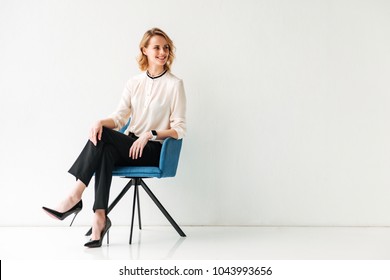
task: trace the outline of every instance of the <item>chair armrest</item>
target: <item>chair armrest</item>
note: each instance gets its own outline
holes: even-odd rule
[[[160,168],[162,172],[162,177],[173,177],[176,175],[176,171],[178,166],[179,158],[182,145],[182,139],[178,140],[173,138],[168,138],[163,141],[160,157],[159,169]]]

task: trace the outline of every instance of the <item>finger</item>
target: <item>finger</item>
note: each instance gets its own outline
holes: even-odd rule
[[[129,150],[129,157],[132,158],[133,157],[132,153],[133,155],[133,146],[131,146]]]
[[[94,141],[93,135],[91,134],[90,133],[89,140],[93,143],[96,147],[96,145]]]
[[[129,155],[133,160],[135,157],[135,147],[133,144],[130,149],[130,153]]]
[[[133,152],[132,156],[133,154],[132,158],[134,159],[137,159],[137,148],[134,148]]]
[[[135,141],[131,147],[132,151],[132,155],[131,153],[133,159],[137,159],[138,157],[139,141],[137,141],[139,140]]]
[[[101,138],[103,130],[101,127],[98,132],[98,139],[101,140]]]
[[[142,146],[140,143],[137,148],[137,159],[141,157],[142,147]]]
[[[94,130],[92,136],[92,141],[95,146],[97,145],[96,133]]]

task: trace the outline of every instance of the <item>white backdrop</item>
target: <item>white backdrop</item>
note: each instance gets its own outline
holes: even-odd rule
[[[41,205],[54,206],[62,199],[74,182],[74,178],[66,172],[86,142],[90,125],[97,119],[105,117],[115,109],[127,78],[139,73],[135,59],[139,42],[144,32],[151,27],[160,27],[172,37],[177,47],[177,58],[172,72],[184,80],[188,102],[188,134],[184,142],[178,173],[175,178],[148,181],[151,188],[180,225],[274,225],[379,226],[390,225],[390,109],[390,2],[385,0],[350,1],[270,0],[133,1],[123,0],[50,0],[28,1],[0,0],[0,110],[1,126],[0,149],[0,225],[69,225],[48,218],[41,209]],[[152,226],[168,223],[143,192],[141,204],[144,223]],[[132,195],[127,195],[110,216],[114,225],[130,224]],[[85,208],[75,221],[77,225],[89,224],[92,218],[93,184],[84,195]],[[126,184],[124,179],[114,178],[111,198]]]

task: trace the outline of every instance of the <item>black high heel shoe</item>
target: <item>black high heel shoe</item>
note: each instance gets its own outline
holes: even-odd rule
[[[91,248],[95,248],[100,247],[102,246],[102,242],[105,235],[107,232],[107,244],[109,244],[109,230],[111,226],[111,222],[109,218],[106,215],[106,221],[105,226],[102,231],[99,240],[91,240],[83,245],[86,247]]]
[[[55,218],[60,220],[64,220],[66,218],[70,215],[74,213],[75,214],[71,223],[70,225],[71,227],[74,220],[78,213],[82,210],[83,205],[81,199],[79,202],[70,209],[67,211],[63,212],[59,212],[52,209],[46,207],[42,207],[44,211],[45,211],[49,214]]]

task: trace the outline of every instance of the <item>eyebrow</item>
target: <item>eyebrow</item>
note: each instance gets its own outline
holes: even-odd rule
[[[169,47],[169,44],[165,44],[165,45],[162,46],[164,47]],[[154,47],[159,47],[161,45],[154,45]]]

